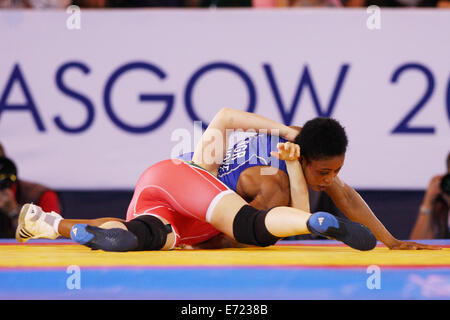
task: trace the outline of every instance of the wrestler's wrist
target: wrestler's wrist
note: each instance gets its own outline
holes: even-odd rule
[[[297,137],[298,131],[294,129],[287,126],[284,126],[282,130],[280,132],[281,136],[285,139],[292,142],[293,140],[294,142],[296,135]]]
[[[390,239],[386,241],[380,241],[383,242],[388,248],[392,248],[398,246],[400,242],[401,241],[395,238],[391,238],[393,239]]]

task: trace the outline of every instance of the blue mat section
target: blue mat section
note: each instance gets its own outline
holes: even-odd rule
[[[410,268],[390,267],[380,267],[377,279],[375,273],[365,267],[303,267],[263,266],[209,267],[134,267],[79,267],[75,269],[57,268],[36,268],[0,269],[0,299],[14,299],[89,300],[93,299],[112,300],[118,299],[125,300],[131,299],[136,300],[146,299],[167,300],[354,300],[398,300],[402,299],[441,300],[450,300],[450,269],[445,267]],[[281,244],[310,244],[321,245],[335,243],[324,239],[323,241],[282,241]],[[421,243],[448,245],[450,240],[428,240]],[[32,240],[38,243],[63,243],[71,240]],[[14,243],[15,240],[2,240],[0,244]]]
[[[368,273],[366,268],[341,269],[337,268],[256,268],[252,267],[230,268],[214,267],[216,268],[123,268],[119,269],[95,268],[82,268],[78,270],[55,269],[10,271],[0,271],[0,299],[127,299],[228,300],[247,300],[352,299],[450,299],[450,270],[441,268],[419,269],[381,269],[378,285],[371,277],[373,273]]]

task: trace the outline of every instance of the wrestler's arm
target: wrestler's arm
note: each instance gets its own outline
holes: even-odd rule
[[[300,148],[297,144],[290,142],[277,144],[278,151],[272,151],[271,155],[285,161],[286,166],[289,179],[289,186],[291,202],[291,207],[299,209],[308,212],[310,212],[309,196],[307,184],[302,168],[298,160],[300,156]]]
[[[368,227],[373,232],[377,239],[385,244],[389,249],[438,249],[438,247],[412,242],[402,241],[395,238],[392,235],[378,219],[360,195],[352,188],[345,183],[337,176],[331,185],[325,192],[329,195],[336,205],[350,220],[358,222]]]
[[[254,130],[265,129],[270,134],[277,134],[281,137],[292,142],[298,133],[297,130],[259,115],[229,108],[222,108],[215,116],[203,134],[200,141],[195,149],[192,161],[216,176],[219,168],[223,160],[227,146],[227,136],[231,129]]]

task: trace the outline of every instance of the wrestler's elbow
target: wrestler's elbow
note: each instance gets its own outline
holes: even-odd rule
[[[239,113],[237,110],[228,107],[224,107],[223,106],[213,119],[216,121],[216,126],[220,126],[222,128],[226,129],[230,129],[234,128],[235,122],[235,120]]]

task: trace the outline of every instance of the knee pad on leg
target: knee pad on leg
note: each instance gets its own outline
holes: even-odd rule
[[[233,233],[236,240],[241,243],[265,247],[275,244],[280,238],[273,235],[268,231],[265,225],[265,217],[270,210],[258,210],[248,205],[244,205],[238,212],[233,222]]]
[[[167,239],[167,234],[173,231],[170,224],[166,225],[159,219],[153,216],[149,215],[142,215],[128,222],[124,223],[128,230],[136,236],[138,240],[138,247],[134,250],[159,250],[163,248]]]

